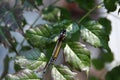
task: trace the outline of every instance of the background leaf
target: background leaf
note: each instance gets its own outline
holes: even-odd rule
[[[78,4],[80,8],[85,9],[83,10],[87,11],[94,7],[95,2],[93,1],[95,0],[83,0],[85,1],[77,0],[65,0],[68,2],[73,3],[74,2]]]
[[[3,43],[5,47],[10,46],[8,41],[7,39],[8,37],[10,41],[11,39],[12,41],[10,33],[8,29],[9,28],[7,28],[0,26],[0,43]],[[7,32],[7,33],[6,34],[6,32]]]
[[[66,20],[64,19],[70,20],[71,16],[70,12],[66,9],[61,7],[57,7],[60,11],[60,20]]]
[[[112,69],[112,70],[108,72],[105,79],[108,80],[120,80],[120,75],[119,77],[120,71],[120,66],[118,66]]]
[[[120,0],[104,0],[105,7],[108,11],[109,12],[115,11],[117,7],[116,2]]]
[[[42,14],[43,12],[42,17],[44,19],[50,21],[56,21],[60,20],[60,15],[61,17],[60,11],[61,10],[53,6],[49,6],[47,7],[44,9],[43,8]]]
[[[111,21],[106,18],[101,18],[98,20],[101,25],[103,26],[105,31],[107,35],[110,35],[112,29],[110,28],[112,28],[111,23]]]
[[[43,1],[41,0],[34,0],[36,1],[30,0],[21,0],[21,2],[24,6],[26,8],[36,8],[39,12],[39,8],[37,6],[43,5]]]
[[[42,18],[49,21],[56,22],[54,21],[59,21],[67,19],[70,20],[71,15],[69,11],[68,10],[64,8],[51,5],[49,6],[44,9],[43,8],[42,14]]]
[[[105,62],[103,60],[99,59],[93,59],[92,62],[96,69],[100,70],[103,69],[104,65]]]
[[[0,4],[1,9],[0,7],[0,18],[3,23],[4,21],[4,23],[7,29],[8,28],[11,30],[15,31],[17,29],[21,29],[22,25],[23,20],[22,22],[23,19],[24,21],[22,14],[22,12],[21,12],[23,9],[19,7],[17,7],[12,10],[7,2],[5,3],[3,2],[1,6]],[[18,21],[18,19],[19,19],[19,20]]]

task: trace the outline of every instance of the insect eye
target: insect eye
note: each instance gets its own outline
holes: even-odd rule
[[[55,60],[56,59],[52,58],[51,62],[54,62]]]

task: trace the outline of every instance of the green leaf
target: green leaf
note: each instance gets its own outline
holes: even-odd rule
[[[106,18],[101,18],[98,20],[99,22],[105,29],[104,29],[107,35],[108,33],[108,36],[111,32],[111,27],[112,29],[111,22],[111,21]]]
[[[51,5],[49,6],[44,9],[43,8],[42,14],[42,18],[47,20],[55,22],[61,20],[70,19],[71,15],[69,11],[67,9],[60,7],[56,7]]]
[[[70,20],[71,16],[70,12],[66,9],[61,7],[57,7],[60,11],[60,20],[65,20],[66,19]]]
[[[120,80],[120,66],[118,66],[113,69],[111,70],[113,71],[109,71],[106,75],[105,80]]]
[[[69,25],[66,29],[68,37],[70,37],[68,36],[72,37],[72,34],[76,33],[79,29],[79,28],[78,24],[74,23],[73,23]]]
[[[51,35],[51,31],[52,31],[50,26],[45,25],[31,29],[26,32],[26,36],[28,40],[33,46],[37,47],[41,47],[42,48],[46,46],[47,45],[52,42]]]
[[[42,5],[43,4],[43,0],[35,0],[37,5]]]
[[[31,47],[27,45],[28,46],[22,46],[21,51],[26,51],[31,49]]]
[[[80,31],[78,29],[78,31],[71,35],[71,36],[70,40],[69,39],[65,41],[68,41],[79,41],[80,39]]]
[[[81,26],[81,30],[79,31],[81,31],[81,35],[82,39],[94,46],[97,47],[102,47],[103,51],[100,55],[102,56],[98,59],[92,60],[93,64],[97,69],[101,69],[103,68],[105,63],[107,62],[111,62],[113,59],[113,55],[109,47],[108,43],[109,39],[109,35],[111,31],[111,28],[110,21],[104,18],[99,19],[99,22],[94,21],[90,21],[85,24]]]
[[[57,23],[53,25],[54,31],[54,33],[56,33],[60,32],[60,30],[66,29],[66,38],[69,39],[73,36],[72,35],[79,31],[79,27],[78,24],[69,20],[64,20],[60,22],[57,22]],[[75,38],[75,37],[74,36],[74,38]]]
[[[67,33],[66,34],[66,39],[70,39],[74,33],[77,33],[75,32],[79,31],[79,29],[78,25],[74,22],[67,20],[63,20],[65,21],[62,21],[50,26],[51,25],[45,25],[37,27],[34,28],[29,30],[26,32],[26,36],[29,42],[34,46],[39,48],[43,48],[41,49],[48,47],[49,44],[50,46],[52,42],[53,43],[57,41],[58,37],[60,34],[61,30],[66,29]]]
[[[100,39],[97,37],[99,36],[97,36],[93,33],[91,33],[93,32],[89,30],[83,26],[82,25],[80,30],[82,39],[91,44],[92,45],[97,46],[95,47],[100,47],[101,45]],[[92,30],[92,29],[91,28],[91,30]]]
[[[105,62],[101,59],[94,59],[93,58],[92,63],[96,69],[100,70],[103,69],[104,65]]]
[[[77,3],[79,4],[77,5],[81,6],[79,7],[85,10],[89,10],[93,8],[95,3],[95,1],[93,0],[73,0]]]
[[[19,71],[22,70],[21,66],[18,64],[14,64],[14,68],[17,73]]]
[[[95,1],[93,0],[66,0],[68,3],[73,4],[75,3],[75,5],[79,5],[80,9],[82,8],[83,10],[87,11],[93,8],[95,4]]]
[[[40,9],[37,7],[43,4],[43,1],[41,0],[21,0],[21,4],[22,3],[24,7],[29,8],[36,8],[38,10]]]
[[[38,78],[34,72],[28,69],[23,69],[25,70],[22,70],[15,74],[8,74],[5,78],[5,80],[29,80],[31,79],[34,80],[32,79],[37,80],[42,80]]]
[[[31,49],[26,51],[22,51],[21,50],[20,55],[26,57],[24,58],[36,60],[42,55],[40,54],[44,54],[39,51],[39,49],[35,48],[34,48]]]
[[[21,0],[22,5],[26,8],[34,8],[32,7],[37,6],[35,5],[33,0]]]
[[[66,66],[60,65],[62,66],[53,66],[52,70],[51,75],[53,79],[54,80],[75,80],[75,75],[77,74],[73,72]]]
[[[102,51],[100,55],[99,54],[99,58],[95,59],[92,60],[92,62],[95,68],[100,70],[104,68],[105,64],[108,63],[112,62],[114,59],[113,53],[109,50],[100,50]]]
[[[90,76],[89,80],[100,80],[94,76]]]
[[[120,10],[120,9],[119,7],[118,14],[119,16]]]
[[[109,12],[115,11],[117,7],[116,2],[119,0],[104,0],[105,7],[108,11]]]
[[[56,21],[60,20],[60,14],[61,16],[60,11],[61,10],[53,6],[50,6],[46,7],[44,10],[43,8],[42,14],[42,18],[46,20],[52,21]]]
[[[90,63],[90,53],[89,55],[90,52],[84,47],[79,43],[77,42],[71,42],[67,43],[64,49],[65,59],[65,61],[69,63],[72,67],[74,69],[80,70],[84,70],[89,71]]]
[[[56,30],[52,30],[58,33],[58,31],[65,29],[68,27],[70,27],[71,23],[72,24],[74,23],[70,20],[65,20],[57,22],[53,25],[53,28]]]
[[[112,62],[114,59],[113,53],[110,51],[106,52],[102,52],[101,55],[101,60],[105,62]]]
[[[69,3],[75,2],[75,0],[65,0]]]
[[[45,67],[46,62],[46,58],[44,54],[42,53],[37,49],[32,49],[34,50],[27,51],[26,53],[22,54],[24,56],[20,56],[16,57],[15,62],[15,63],[20,65],[20,67],[25,68],[29,68],[27,69],[34,70],[43,69],[44,65]]]
[[[81,26],[81,31],[80,29],[82,39],[94,46],[97,47],[105,47],[103,48],[108,49],[108,45],[109,37],[110,28],[108,29],[107,30],[106,26],[103,26],[99,23],[95,21],[90,21],[85,24]]]

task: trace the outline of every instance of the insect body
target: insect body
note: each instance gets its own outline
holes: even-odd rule
[[[44,68],[43,74],[44,73],[45,74],[48,67],[55,62],[59,54],[62,43],[62,42],[64,39],[66,34],[66,30],[63,30],[60,34],[55,47],[51,58]]]

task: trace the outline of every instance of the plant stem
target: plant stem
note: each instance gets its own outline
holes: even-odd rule
[[[94,7],[83,16],[78,22],[79,25],[86,17],[90,15],[90,13],[94,11],[95,9],[100,8],[101,8],[103,3],[100,3]]]
[[[11,40],[5,33],[5,31],[1,30],[1,27],[0,29],[0,33],[3,37],[5,40],[5,42],[9,44],[8,48],[9,46],[13,51],[14,49],[14,51],[18,56],[19,54],[16,49],[14,45],[13,44],[12,39],[13,41],[12,37]],[[9,31],[9,33],[10,33],[10,32]]]

